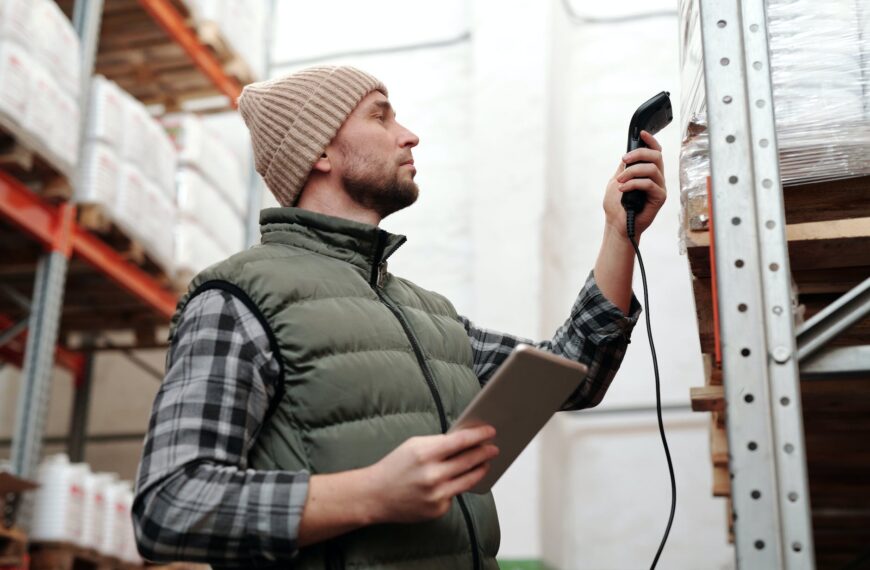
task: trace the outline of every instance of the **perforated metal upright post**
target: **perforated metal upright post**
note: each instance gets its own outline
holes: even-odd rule
[[[50,252],[43,255],[38,262],[29,322],[29,327],[22,377],[22,386],[17,403],[15,429],[13,436],[11,455],[12,466],[15,472],[24,477],[34,477],[41,452],[45,420],[50,389],[50,375],[53,364],[69,258],[72,251],[71,227],[75,216],[75,208],[67,203],[60,207],[63,213],[62,222],[57,229]],[[103,3],[102,0],[76,0],[73,22],[81,41],[83,94],[80,100],[81,108],[86,109],[87,95],[95,54]]]
[[[814,568],[814,559],[799,385],[798,361],[790,299],[790,274],[771,85],[765,3],[761,0],[700,0],[710,148],[720,330],[725,389],[737,563],[739,568],[778,569]]]
[[[49,383],[60,316],[68,260],[63,251],[53,251],[40,258],[37,267],[22,377],[22,386],[19,394],[15,427],[12,444],[11,459],[13,470],[22,477],[34,477],[40,454],[44,423],[50,389]]]

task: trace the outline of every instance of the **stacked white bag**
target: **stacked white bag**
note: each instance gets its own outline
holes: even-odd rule
[[[33,137],[54,155],[45,157],[55,161],[60,169],[70,173],[78,158],[81,76],[81,50],[78,38],[70,22],[53,0],[0,0],[0,113],[5,121],[11,123]]]
[[[222,141],[220,135],[194,113],[166,115],[161,120],[178,148],[179,168],[176,179],[177,189],[178,221],[175,234],[175,266],[179,274],[192,274],[241,250],[244,246],[244,225],[248,187],[242,160]]]
[[[95,76],[92,82],[89,114],[86,126],[81,183],[76,196],[77,202],[99,204],[119,227],[142,244],[146,252],[171,273],[174,247],[172,229],[176,215],[174,178],[177,160],[174,145],[159,123],[153,119],[141,103],[129,95],[113,82],[101,76]]]

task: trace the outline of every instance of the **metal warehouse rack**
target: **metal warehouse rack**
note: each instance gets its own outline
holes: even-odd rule
[[[709,232],[687,227],[687,249],[692,272],[707,385],[692,390],[693,409],[712,412],[711,451],[714,470],[714,495],[729,497],[729,515],[739,568],[789,568],[839,567],[864,554],[870,538],[870,300],[870,177],[781,188],[764,0],[700,0],[711,168],[709,188]],[[794,323],[793,308],[800,302],[813,317],[797,327]]]
[[[97,338],[107,331],[131,333],[123,348],[161,346],[158,335],[175,310],[177,295],[168,279],[144,262],[134,263],[107,238],[96,236],[76,223],[77,207],[65,201],[55,202],[48,193],[38,196],[12,169],[0,168],[0,358],[22,367],[22,387],[19,397],[11,457],[14,473],[32,479],[40,456],[52,365],[57,364],[73,372],[77,388],[71,428],[70,449],[73,460],[81,460],[90,386],[90,362],[93,349],[119,347]],[[227,96],[227,106],[234,106],[243,82],[249,80],[236,60],[228,60],[226,48],[204,38],[199,30],[194,29],[184,5],[176,0],[58,0],[58,4],[70,15],[82,45],[82,130],[86,114],[91,73],[95,69],[126,88],[145,103],[160,103],[170,109],[188,99],[217,94]],[[153,65],[155,50],[172,55],[162,68]],[[135,39],[119,45],[113,38],[124,35]],[[67,184],[76,182],[78,172],[73,172]],[[139,65],[113,65],[130,60]],[[123,34],[112,28],[124,24]],[[188,79],[181,83],[179,73]]]

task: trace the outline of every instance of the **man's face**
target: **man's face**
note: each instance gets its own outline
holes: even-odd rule
[[[416,172],[411,151],[419,142],[419,138],[396,121],[396,116],[386,96],[377,90],[366,96],[348,117],[327,150],[332,167],[336,169],[349,196],[360,205],[375,211],[383,218],[414,203],[420,191],[414,181]]]

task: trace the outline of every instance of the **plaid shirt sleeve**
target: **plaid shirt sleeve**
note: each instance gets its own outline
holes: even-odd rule
[[[211,563],[220,568],[246,568],[296,556],[298,529],[308,490],[309,472],[259,471],[248,468],[247,459],[281,378],[264,328],[251,311],[233,294],[213,289],[196,296],[185,309],[176,336],[167,357],[167,373],[154,402],[138,476],[133,516],[139,550],[145,558],[160,561],[189,561]]]
[[[628,317],[605,297],[596,284],[592,271],[588,277],[572,308],[570,316],[551,339],[537,343],[530,340],[476,327],[467,318],[459,317],[465,327],[472,344],[474,370],[483,386],[519,343],[529,344],[563,357],[586,364],[589,368],[586,378],[564,404],[562,410],[578,410],[595,406],[601,401],[610,385],[624,357],[632,331],[639,318],[641,305],[633,294]]]

